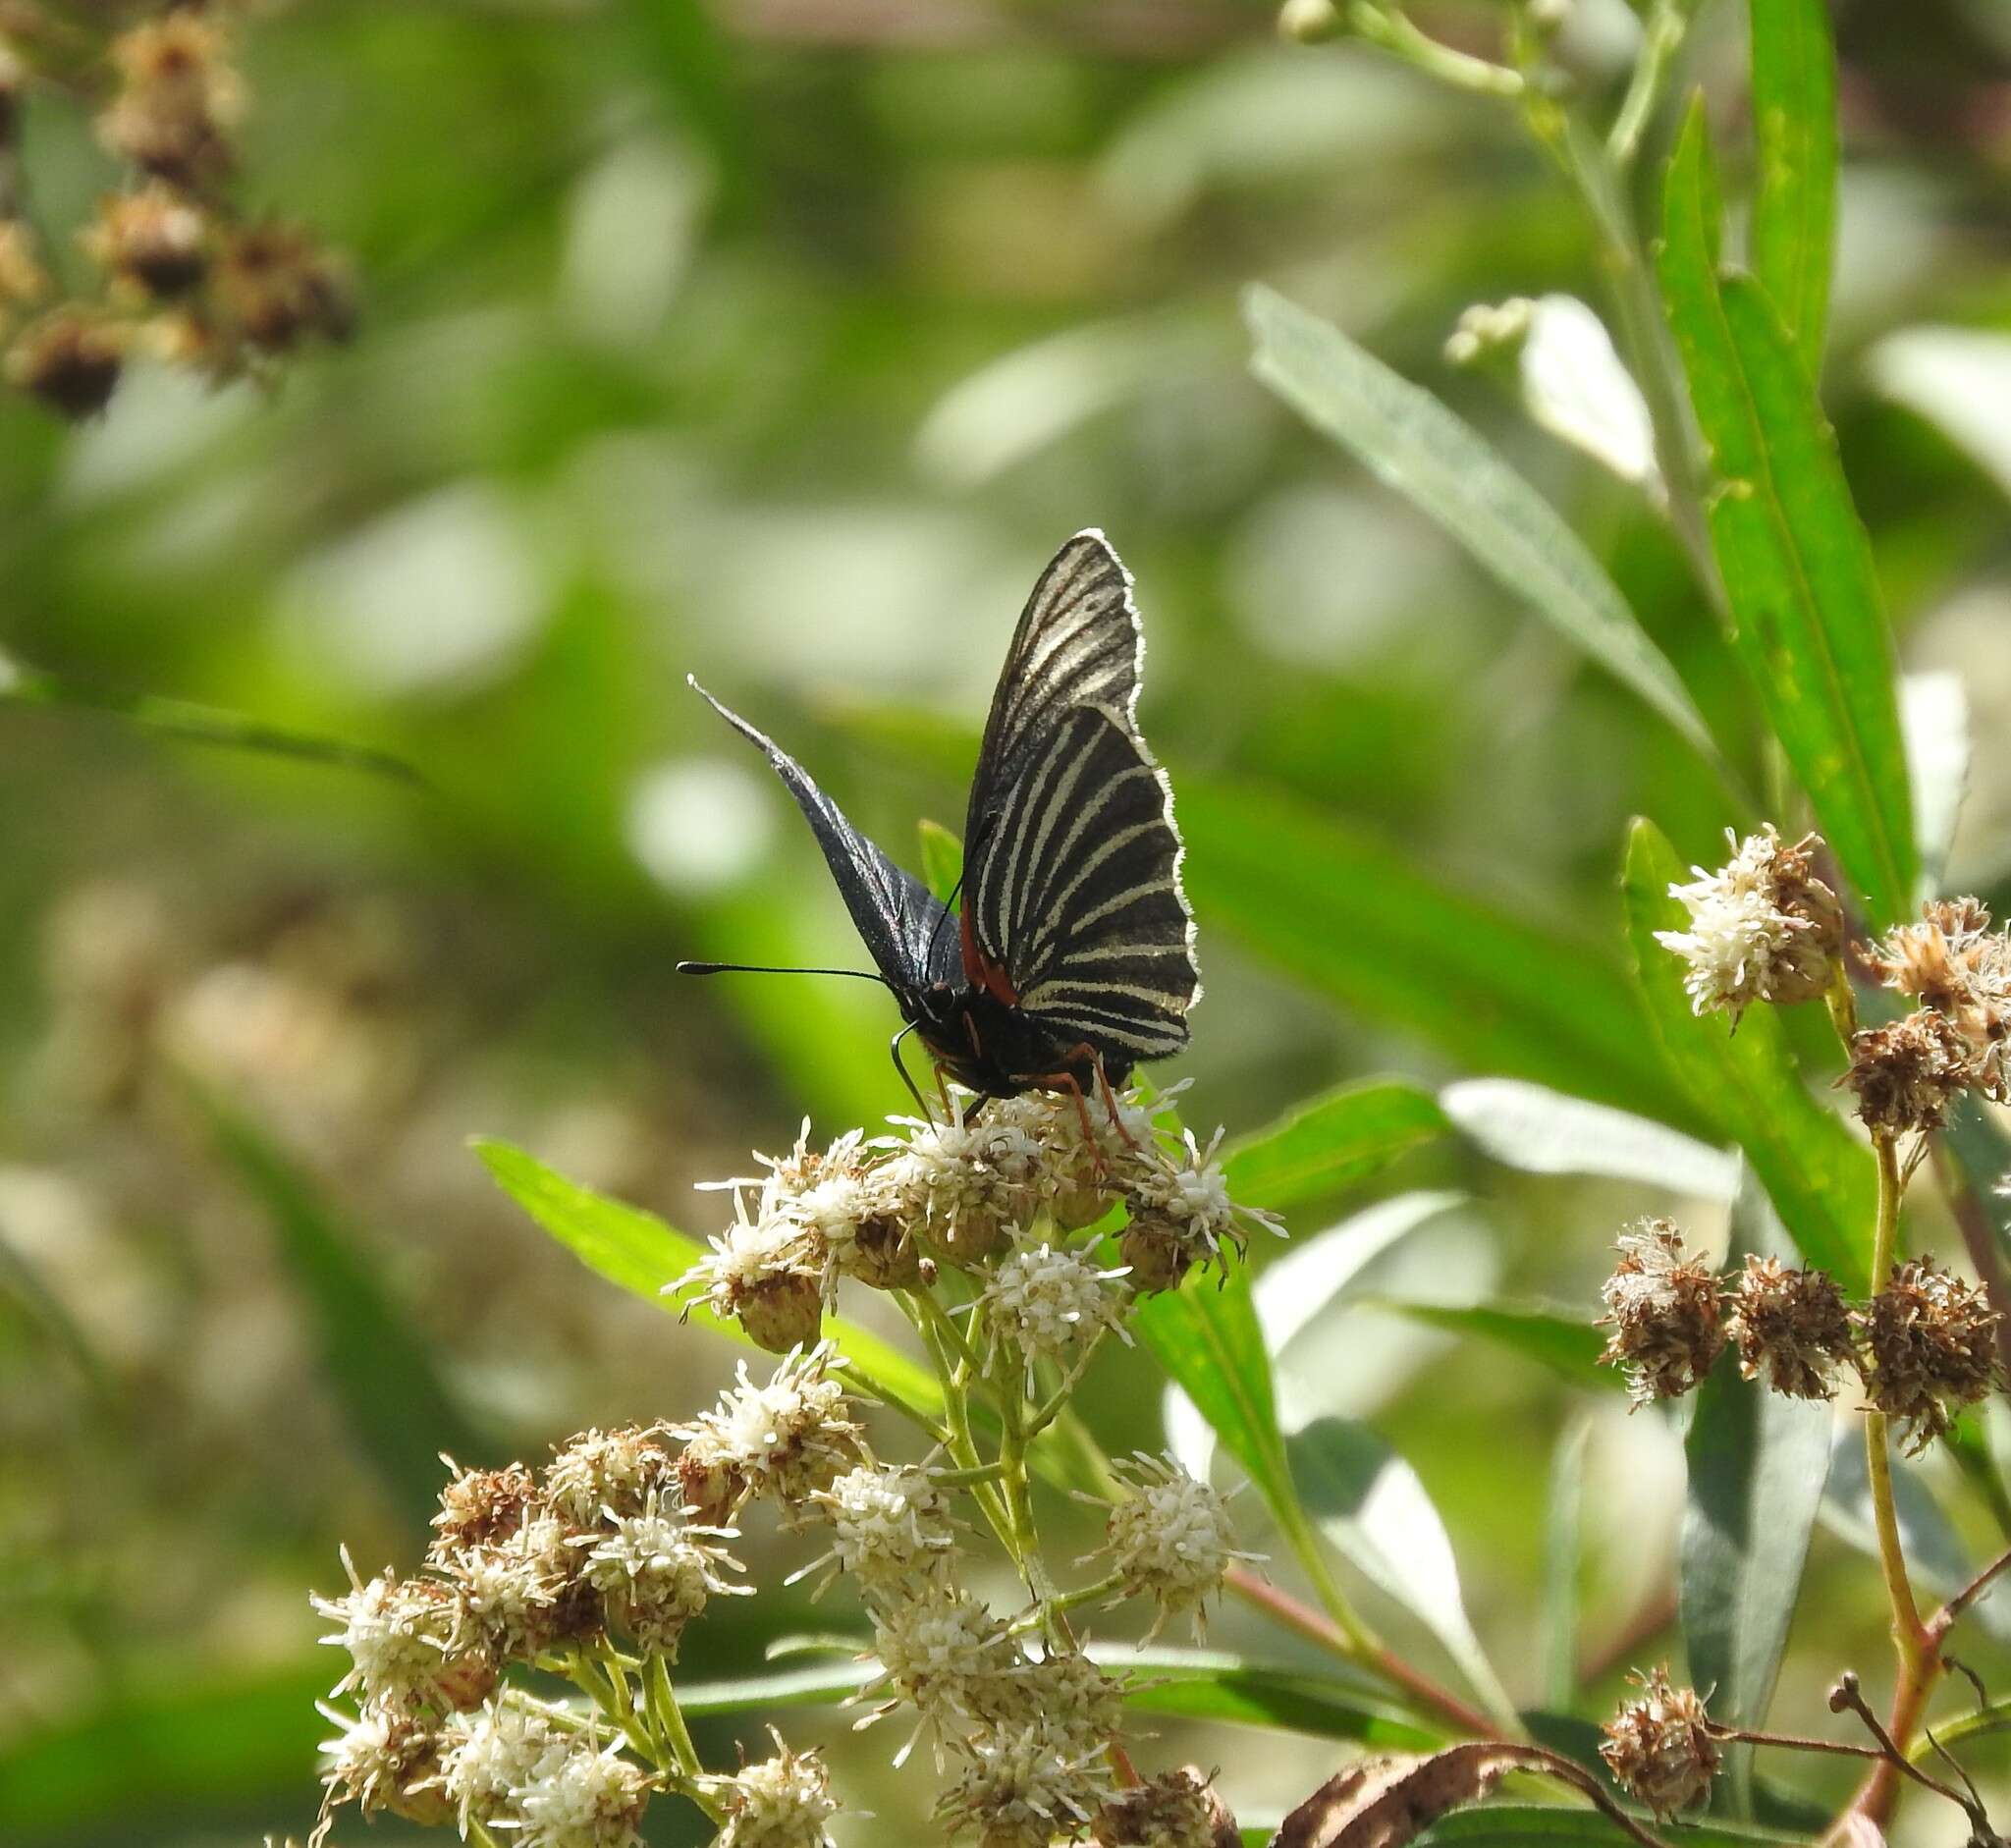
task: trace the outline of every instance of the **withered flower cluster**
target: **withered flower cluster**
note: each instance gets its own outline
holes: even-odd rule
[[[1615,1781],[1659,1818],[1667,1819],[1703,1801],[1721,1763],[1721,1754],[1709,1729],[1704,1703],[1693,1689],[1671,1685],[1665,1665],[1630,1677],[1642,1691],[1604,1724],[1600,1754]]]
[[[174,4],[119,10],[120,28],[102,33],[76,10],[67,10],[62,33],[34,29],[46,16],[33,5],[12,10],[0,40],[0,328],[6,380],[61,416],[79,420],[106,408],[130,359],[148,355],[221,381],[248,373],[269,376],[276,361],[311,338],[346,338],[354,317],[352,291],[342,265],[300,227],[276,219],[244,220],[231,203],[247,90],[233,59],[234,8],[217,0],[175,0]],[[98,142],[125,170],[119,190],[101,197],[94,219],[75,233],[93,277],[67,278],[61,252],[42,246],[30,225],[19,134],[23,108],[37,95],[89,110]]]
[[[2011,1040],[2011,938],[1991,928],[1990,913],[1973,897],[1926,903],[1921,921],[1897,927],[1862,953],[1866,963],[1887,987],[1915,1003],[1914,1010],[1890,1023],[1862,1031],[1853,1038],[1847,1082],[1858,1095],[1859,1114],[1873,1131],[1894,1137],[1939,1128],[1953,1101],[1970,1090],[1995,1103],[2011,1102],[2011,1074],[2006,1067],[2006,1043]]]
[[[1846,1369],[1858,1378],[1867,1403],[1893,1418],[1916,1453],[1949,1429],[1958,1408],[1979,1401],[1999,1383],[1994,1332],[1999,1319],[1983,1291],[1925,1259],[1895,1266],[1885,1286],[1861,1309],[1848,1306],[1830,1277],[1819,1270],[1788,1268],[1775,1259],[1747,1255],[1740,1275],[1728,1280],[1686,1252],[1679,1230],[1667,1221],[1649,1220],[1630,1227],[1619,1239],[1620,1258],[1603,1290],[1608,1338],[1602,1361],[1625,1369],[1634,1405],[1684,1394],[1703,1379],[1728,1342],[1736,1349],[1742,1376],[1788,1397],[1831,1399]]]

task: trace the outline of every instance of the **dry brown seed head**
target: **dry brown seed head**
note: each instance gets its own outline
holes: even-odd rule
[[[1235,1848],[1240,1839],[1235,1819],[1209,1776],[1190,1766],[1161,1774],[1108,1798],[1091,1822],[1091,1839],[1097,1848]]]
[[[1210,1255],[1204,1250],[1198,1252],[1186,1236],[1184,1226],[1169,1218],[1143,1209],[1128,1222],[1119,1239],[1120,1262],[1129,1268],[1132,1287],[1143,1294],[1176,1288],[1197,1257]]]
[[[1843,1079],[1857,1094],[1859,1117],[1875,1133],[1897,1136],[1939,1128],[1949,1107],[1976,1077],[1969,1046],[1955,1023],[1938,1011],[1924,1007],[1885,1025],[1860,1030],[1851,1041],[1852,1062]]]
[[[8,383],[30,394],[67,419],[82,420],[103,411],[116,389],[123,366],[126,342],[124,329],[82,310],[60,306],[24,330],[9,348],[5,367]]]
[[[186,295],[200,283],[208,263],[209,227],[203,212],[171,187],[157,183],[135,192],[108,196],[101,203],[97,221],[82,239],[88,252],[116,279],[147,299],[170,299]]]
[[[1818,1270],[1789,1270],[1777,1260],[1749,1254],[1731,1293],[1728,1332],[1738,1351],[1741,1375],[1748,1380],[1764,1377],[1768,1389],[1792,1397],[1826,1399],[1833,1397],[1832,1369],[1852,1358],[1853,1344],[1848,1311],[1831,1277]]]
[[[1926,1258],[1895,1267],[1887,1285],[1852,1318],[1862,1332],[1861,1365],[1869,1401],[1900,1425],[1915,1454],[1952,1427],[1955,1408],[1981,1400],[1999,1379],[1994,1334],[2000,1316],[1989,1307],[1986,1291],[1955,1277]]]
[[[339,266],[302,230],[276,221],[238,230],[225,239],[214,267],[214,289],[225,313],[250,345],[266,353],[285,353],[311,336],[341,342],[354,326],[354,307],[350,286]]]
[[[1637,1406],[1687,1392],[1702,1380],[1724,1347],[1721,1283],[1711,1268],[1687,1256],[1679,1229],[1667,1220],[1646,1219],[1631,1225],[1618,1239],[1619,1259],[1601,1293],[1607,1313],[1599,1321],[1611,1329],[1601,1362],[1625,1370],[1631,1402]]]
[[[1665,1820],[1705,1799],[1722,1758],[1709,1731],[1704,1704],[1694,1690],[1671,1686],[1664,1665],[1647,1675],[1633,1674],[1641,1695],[1624,1704],[1603,1729],[1606,1737],[1600,1754],[1617,1782],[1658,1816]]]
[[[536,1480],[524,1465],[514,1462],[500,1469],[458,1472],[441,1493],[440,1509],[431,1522],[437,1533],[430,1551],[435,1558],[466,1547],[495,1544],[516,1534],[530,1513],[542,1506]]]

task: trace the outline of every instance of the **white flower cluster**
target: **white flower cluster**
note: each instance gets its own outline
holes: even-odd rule
[[[1735,1021],[1755,1001],[1787,1004],[1817,998],[1829,986],[1843,938],[1843,916],[1834,893],[1812,874],[1816,837],[1787,845],[1769,824],[1742,842],[1728,833],[1733,857],[1714,873],[1693,866],[1694,882],[1670,886],[1669,896],[1682,901],[1690,915],[1687,930],[1657,932],[1657,940],[1688,963],[1684,984],[1696,1013],[1724,1008]]]
[[[842,1808],[831,1793],[829,1772],[817,1753],[795,1753],[772,1727],[775,1756],[743,1766],[734,1776],[708,1779],[708,1789],[723,1811],[725,1822],[712,1848],[833,1848],[826,1822]]]
[[[1189,1475],[1171,1458],[1138,1453],[1118,1467],[1131,1492],[1111,1509],[1103,1547],[1089,1558],[1105,1557],[1119,1583],[1118,1598],[1144,1596],[1155,1603],[1154,1635],[1170,1616],[1190,1613],[1197,1638],[1205,1633],[1206,1600],[1220,1593],[1232,1564],[1261,1557],[1236,1548],[1224,1496]]]

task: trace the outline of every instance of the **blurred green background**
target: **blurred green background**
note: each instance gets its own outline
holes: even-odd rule
[[[1290,47],[1242,0],[759,0],[333,4],[277,9],[247,30],[245,201],[304,217],[354,262],[363,315],[353,345],[295,363],[272,394],[137,367],[102,420],[76,430],[0,401],[0,650],[85,687],[197,700],[395,752],[424,784],[187,745],[79,710],[0,706],[0,1826],[8,1842],[244,1842],[312,1824],[314,1695],[338,1676],[304,1592],[420,1552],[433,1451],[500,1461],[593,1424],[689,1413],[727,1374],[728,1352],[580,1271],[489,1185],[464,1141],[498,1134],[701,1235],[723,1210],[694,1180],[903,1106],[884,1052],[892,1009],[863,984],[677,979],[678,956],[852,961],[851,929],[783,790],[682,685],[687,671],[788,742],[865,828],[912,865],[918,818],[957,823],[978,724],[1021,597],[1061,537],[1099,523],[1135,571],[1151,645],[1143,723],[1196,804],[1251,785],[1345,824],[1422,873],[1610,956],[1622,824],[1646,811],[1702,859],[1732,816],[1685,742],[1249,379],[1236,290],[1259,277],[1329,316],[1489,432],[1585,534],[1711,715],[1738,697],[1722,645],[1665,528],[1636,493],[1530,425],[1501,382],[1448,367],[1440,348],[1469,304],[1561,291],[1605,307],[1588,227],[1511,116],[1355,46]],[[1837,8],[1847,157],[1830,404],[1911,670],[1961,676],[1977,748],[1950,886],[2011,897],[2011,17],[1997,0],[1848,0]],[[1439,1502],[1478,1628],[1518,1700],[1546,1693],[1536,1612],[1549,1453],[1587,1429],[1581,1711],[1602,1712],[1629,1662],[1660,1658],[1682,1474],[1670,1428],[1505,1356],[1355,1308],[1302,1338],[1289,1391],[1378,1424]],[[1202,903],[1199,1010],[1188,1120],[1252,1129],[1320,1085],[1381,1071],[1436,1083],[1485,1070],[1453,1019],[1420,1038],[1373,978],[1335,994],[1252,954]],[[1670,1201],[1642,1187],[1517,1174],[1449,1140],[1293,1227],[1305,1236],[1387,1192],[1449,1193],[1376,1273],[1393,1293],[1592,1300],[1618,1222]],[[1868,1563],[1823,1536],[1780,1712],[1808,1715],[1840,1659],[1883,1659]],[[1250,1819],[1286,1807],[1333,1765],[1332,1746],[1171,1729],[1163,1749],[1215,1765]],[[894,1740],[823,1712],[790,1718],[792,1740],[833,1740],[842,1783],[881,1818],[845,1840],[901,1840],[926,1794],[884,1768]],[[29,111],[26,155],[49,215],[74,218],[112,179],[81,117],[54,100]],[[1639,26],[1623,0],[1576,0],[1559,50],[1595,110],[1623,83]],[[686,1648],[694,1675],[753,1664],[767,1637],[848,1618],[763,1597],[709,1618]],[[1735,133],[1743,98],[1741,10],[1711,6],[1684,59]],[[1094,1398],[1113,1449],[1161,1441],[1149,1363],[1119,1354]],[[1423,11],[1454,42],[1491,42],[1488,6]],[[770,1584],[790,1553],[752,1544]],[[1675,1203],[1708,1235],[1722,1209]]]

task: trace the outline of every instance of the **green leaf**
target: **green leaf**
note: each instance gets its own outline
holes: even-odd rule
[[[353,1437],[408,1517],[422,1520],[431,1514],[444,1480],[441,1452],[468,1461],[490,1455],[494,1442],[470,1420],[436,1367],[427,1344],[322,1199],[318,1187],[252,1119],[191,1082],[190,1088],[207,1118],[217,1146],[246,1191],[266,1213],[302,1307],[311,1322],[324,1370]]]
[[[1366,1426],[1354,1421],[1324,1416],[1287,1437],[1286,1447],[1304,1508],[1322,1534],[1354,1566],[1420,1619],[1445,1648],[1474,1688],[1496,1713],[1514,1712],[1466,1616],[1454,1553],[1440,1517],[1412,1466]]]
[[[1225,1175],[1236,1200],[1276,1211],[1334,1194],[1381,1170],[1420,1144],[1443,1134],[1450,1125],[1429,1094],[1397,1081],[1370,1081],[1340,1086],[1303,1104],[1276,1123],[1236,1142],[1224,1161]]]
[[[1649,1183],[1691,1197],[1730,1203],[1736,1183],[1737,1158],[1661,1124],[1625,1112],[1518,1080],[1484,1078],[1457,1082],[1440,1091],[1440,1106],[1459,1131],[1495,1162],[1525,1172],[1602,1176]]]
[[[375,747],[299,733],[245,714],[172,698],[89,687],[54,675],[27,669],[0,652],[0,703],[83,711],[126,720],[138,730],[169,739],[246,751],[361,772],[411,785],[424,782],[416,768],[393,754]]]
[[[1195,1270],[1177,1289],[1149,1296],[1138,1304],[1131,1327],[1135,1335],[1193,1403],[1221,1442],[1249,1477],[1281,1525],[1301,1519],[1277,1420],[1270,1359],[1252,1298],[1248,1267],[1235,1263],[1223,1272]]]
[[[1832,263],[1838,149],[1835,56],[1825,0],[1750,0],[1752,95],[1758,160],[1750,238],[1755,272],[1797,345],[1808,376],[1820,377]]]
[[[18,1844],[75,1840],[94,1835],[109,1842],[174,1838],[174,1819],[212,1819],[226,1811],[307,1812],[314,1743],[332,1730],[313,1706],[341,1673],[329,1651],[268,1671],[214,1676],[190,1673],[186,1665],[118,1689],[62,1721],[17,1732],[0,1749],[0,1838]]]
[[[1734,646],[1828,842],[1878,924],[1890,924],[1910,909],[1917,868],[1908,779],[1897,711],[1895,660],[1867,540],[1810,377],[1764,291],[1748,276],[1718,274],[1719,204],[1702,104],[1692,107],[1667,175],[1659,270],[1664,301],[1712,467],[1710,531],[1731,617]]]
[[[1580,1416],[1563,1430],[1552,1452],[1546,1503],[1543,1587],[1544,1701],[1550,1707],[1566,1713],[1576,1703],[1578,1693],[1579,1579],[1583,1548],[1585,1455],[1592,1429],[1592,1420]]]
[[[1866,1294],[1876,1191],[1873,1159],[1836,1114],[1813,1099],[1795,1065],[1779,1019],[1768,1005],[1752,1007],[1732,1033],[1721,1014],[1695,1015],[1682,987],[1680,958],[1656,940],[1657,931],[1683,928],[1688,914],[1667,889],[1687,875],[1667,842],[1650,821],[1636,820],[1630,835],[1624,882],[1629,936],[1638,978],[1662,1055],[1699,1109],[1715,1116],[1721,1135],[1741,1147],[1806,1263],[1828,1270],[1848,1295]]]
[[[1674,670],[1646,633],[1609,577],[1562,518],[1487,441],[1429,393],[1399,376],[1330,324],[1260,285],[1245,292],[1244,313],[1256,345],[1251,368],[1263,383],[1438,523],[1513,596],[1523,601],[1645,700],[1710,759],[1716,755],[1707,726]]]
[[[1429,880],[1387,847],[1274,792],[1188,776],[1178,780],[1179,814],[1188,843],[1185,880],[1204,931],[1224,928],[1261,956],[1355,1010],[1399,1025],[1438,1045],[1463,1066],[1526,1077],[1691,1127],[1709,1120],[1675,1088],[1643,1028],[1642,1010],[1622,968],[1595,944],[1546,930]]]
[[[1551,1309],[1501,1303],[1455,1305],[1365,1296],[1358,1299],[1361,1307],[1379,1309],[1456,1335],[1487,1340],[1547,1368],[1569,1384],[1582,1388],[1624,1389],[1624,1381],[1617,1371],[1598,1364],[1605,1340],[1588,1321]]]
[[[1700,1386],[1685,1442],[1689,1481],[1681,1543],[1679,1606],[1691,1681],[1712,1689],[1711,1715],[1721,1723],[1748,1729],[1764,1725],[1782,1660],[1827,1471],[1833,1409],[1827,1401],[1791,1399],[1741,1378],[1730,1357],[1724,1355]],[[1786,1238],[1763,1194],[1749,1176],[1734,1204],[1730,1263],[1748,1255],[1788,1257]],[[1740,1746],[1729,1751],[1725,1788],[1734,1814],[1749,1815],[1752,1807],[1753,1749]]]
[[[705,1256],[705,1248],[654,1216],[575,1184],[506,1142],[477,1138],[471,1146],[499,1185],[542,1226],[599,1276],[635,1295],[749,1347],[754,1346],[736,1321],[717,1316],[700,1301],[683,1306],[662,1291]],[[931,1373],[880,1337],[841,1318],[827,1315],[822,1330],[850,1366],[891,1397],[933,1418],[943,1412],[942,1390]]]
[[[961,882],[963,862],[962,842],[954,833],[940,823],[925,818],[917,824],[924,882],[937,898],[947,905],[951,902]]]

